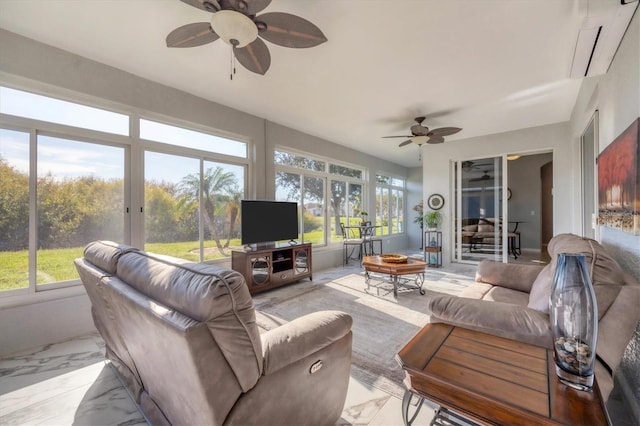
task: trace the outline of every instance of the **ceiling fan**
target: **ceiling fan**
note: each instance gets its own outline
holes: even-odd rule
[[[235,72],[233,57],[251,72],[264,75],[270,67],[271,57],[267,46],[262,39],[281,46],[293,48],[306,48],[316,46],[327,41],[321,30],[314,24],[298,16],[286,13],[274,12],[256,15],[270,4],[272,0],[180,0],[189,5],[213,14],[209,22],[200,22],[183,25],[170,32],[166,38],[167,47],[196,47],[221,39],[232,47],[232,79]]]
[[[479,177],[475,178],[469,179],[470,182],[484,181],[493,179],[493,177],[489,175],[488,171],[483,171],[483,175]]]
[[[435,144],[444,142],[444,136],[454,135],[463,129],[456,127],[444,127],[431,130],[427,127],[421,124],[425,120],[425,116],[414,118],[417,124],[415,124],[410,127],[411,135],[389,136],[385,136],[382,138],[409,138],[409,139],[399,144],[399,148],[412,143],[414,143],[420,146],[426,143]]]

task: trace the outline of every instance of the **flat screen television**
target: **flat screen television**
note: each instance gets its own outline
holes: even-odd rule
[[[298,208],[297,203],[293,202],[267,201],[265,200],[241,200],[241,241],[243,245],[250,244],[256,244],[260,246],[266,246],[282,240],[297,240],[299,230],[298,223]]]

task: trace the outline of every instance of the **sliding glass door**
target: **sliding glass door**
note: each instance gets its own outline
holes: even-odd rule
[[[454,169],[455,193],[455,215],[454,226],[455,242],[453,246],[455,260],[461,262],[478,262],[482,260],[507,261],[507,236],[505,232],[507,227],[501,225],[506,222],[506,207],[503,203],[503,197],[506,204],[506,191],[502,191],[506,180],[504,170],[506,160],[502,157],[490,157],[456,162]]]

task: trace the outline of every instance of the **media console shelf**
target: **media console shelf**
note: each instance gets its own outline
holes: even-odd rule
[[[241,273],[244,277],[251,294],[271,289],[296,282],[304,278],[312,279],[312,255],[311,244],[298,244],[287,246],[278,246],[264,249],[246,250],[232,250],[232,269]]]

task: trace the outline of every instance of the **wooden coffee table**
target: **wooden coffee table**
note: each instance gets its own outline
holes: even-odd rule
[[[409,257],[405,263],[398,263],[386,262],[379,256],[364,256],[362,264],[365,270],[365,280],[368,290],[370,287],[371,273],[378,273],[388,275],[390,279],[389,281],[393,286],[393,292],[394,298],[397,298],[398,288],[402,287],[410,289],[418,289],[421,295],[425,295],[425,291],[421,288],[424,282],[424,273],[427,263]],[[401,276],[413,275],[412,279],[402,279]]]
[[[437,323],[427,325],[402,348],[395,357],[406,373],[405,383],[409,388],[405,393],[402,406],[404,423],[408,426],[414,420],[425,398],[438,404],[447,414],[458,413],[476,422],[495,425],[511,424],[574,425],[605,425],[610,424],[596,380],[591,392],[579,391],[561,383],[556,376],[552,350],[444,324]],[[418,407],[410,420],[408,411],[413,394],[419,397]]]

